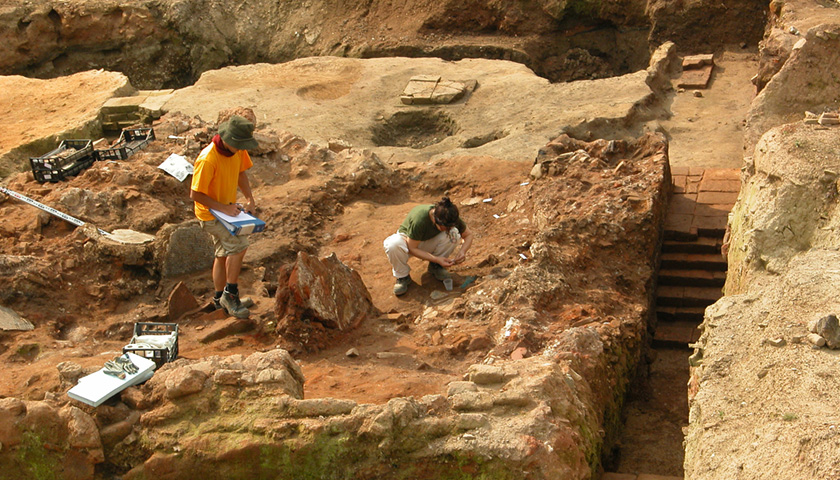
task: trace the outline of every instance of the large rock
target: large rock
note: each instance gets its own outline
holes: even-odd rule
[[[165,225],[156,235],[157,239],[155,243],[155,258],[160,270],[161,274],[167,277],[175,277],[183,274],[209,270],[212,266],[214,255],[212,240],[208,233],[202,230],[197,220],[193,220],[177,225]]]
[[[797,37],[796,48],[791,47],[792,51],[778,72],[769,81],[753,102],[747,120],[745,131],[745,144],[747,152],[751,152],[763,134],[772,128],[802,117],[805,111],[820,113],[826,107],[836,107],[840,98],[837,94],[840,89],[840,78],[836,74],[840,69],[840,13],[830,15],[831,9],[824,9],[828,13],[822,23],[811,28],[801,37]]]
[[[27,331],[31,330],[35,327],[31,322],[17,314],[14,310],[1,306],[0,307],[0,330],[5,331]]]
[[[377,314],[369,293],[358,272],[344,265],[334,254],[320,259],[300,251],[294,264],[284,266],[278,276],[279,287],[276,294],[277,332],[281,335],[307,343],[312,348],[320,348],[310,342],[315,339],[305,340],[301,332],[309,329],[309,325],[316,323],[322,326],[320,332],[325,328],[345,332],[354,329],[365,319]]]
[[[825,127],[800,122],[774,128],[763,136],[745,167],[745,176],[739,197],[732,211],[730,220],[731,238],[728,256],[729,268],[725,290],[729,294],[740,293],[747,290],[752,282],[764,273],[778,274],[785,271],[787,262],[800,253],[814,248],[825,249],[840,249],[840,240],[834,232],[840,220],[831,214],[837,201],[840,173],[835,156],[840,144],[840,127]]]
[[[706,309],[702,335],[696,344],[690,381],[690,414],[686,431],[685,477],[696,480],[784,478],[798,480],[840,477],[840,449],[834,440],[838,422],[830,413],[840,401],[840,391],[835,387],[836,356],[818,347],[820,338],[809,337],[809,320],[821,318],[834,325],[837,307],[840,240],[836,232],[840,229],[840,181],[837,154],[840,149],[840,128],[802,122],[781,124],[786,118],[803,119],[805,109],[837,102],[837,78],[828,78],[839,66],[837,27],[812,28],[801,45],[756,99],[752,114],[754,136],[762,134],[744,165],[740,195],[729,217],[731,233],[725,296]]]
[[[95,466],[104,461],[104,453],[96,423],[88,413],[73,405],[66,405],[60,408],[53,404],[41,401],[23,401],[13,398],[0,399],[0,468],[6,472],[12,472],[12,478],[53,478],[65,480],[90,480],[94,478]]]

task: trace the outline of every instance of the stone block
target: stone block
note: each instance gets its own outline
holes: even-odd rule
[[[133,112],[127,113],[108,113],[103,116],[103,122],[110,123],[116,123],[130,121],[136,121],[140,118],[137,111]]]
[[[435,87],[431,97],[432,103],[439,104],[447,104],[459,99],[463,96],[466,90],[465,85],[458,82],[444,81],[438,83]]]
[[[699,337],[700,333],[694,322],[682,321],[671,321],[669,322],[659,322],[657,325],[654,340],[663,343],[687,345],[696,341]]]
[[[734,205],[738,196],[738,192],[716,192],[702,191],[701,189],[697,196],[697,204]]]
[[[670,214],[666,216],[665,225],[664,229],[688,234],[691,233],[692,223],[694,218],[692,214]]]
[[[179,319],[186,313],[195,310],[199,307],[198,303],[194,296],[183,282],[179,282],[173,289],[168,298],[168,316],[170,322],[175,322]]]
[[[706,65],[696,69],[684,70],[677,82],[677,88],[696,89],[706,89],[710,80],[713,69],[713,65]]]
[[[714,59],[713,54],[699,54],[695,55],[684,56],[682,64],[683,69],[694,69],[709,65],[714,65]]]
[[[700,184],[700,191],[717,192],[739,192],[741,184],[740,180],[711,180],[704,177]]]
[[[402,103],[410,105],[425,104],[447,104],[455,101],[463,97],[468,90],[474,89],[477,82],[474,81],[462,82],[443,80],[438,76],[421,75],[423,76],[413,76],[405,88],[401,96]]]
[[[732,205],[719,205],[697,204],[695,211],[694,210],[695,215],[700,216],[717,217],[719,216],[728,217],[729,212],[731,211]]]
[[[696,177],[688,177],[686,182],[685,193],[689,193],[694,194],[698,193],[700,190],[700,180]]]
[[[708,180],[712,181],[717,180],[731,180],[740,181],[740,169],[707,169],[702,172],[704,180]]]
[[[431,99],[438,81],[440,77],[431,77],[429,78],[413,77],[406,86],[401,96],[401,101],[405,104],[428,104],[433,103]]]
[[[146,100],[137,107],[140,113],[148,115],[155,119],[159,118],[164,114],[163,106],[173,97],[172,93],[168,95],[161,95],[149,96]]]
[[[27,320],[21,317],[14,311],[6,307],[0,306],[0,330],[5,331],[28,331],[34,329],[34,325]]]
[[[136,111],[139,107],[139,105],[146,101],[148,97],[145,95],[140,96],[124,97],[114,97],[105,102],[100,111],[105,114],[118,113],[128,113]]]
[[[687,181],[687,175],[672,175],[671,181],[672,187],[672,193],[686,193]]]
[[[255,325],[254,321],[249,319],[244,319],[230,318],[215,325],[198,340],[202,343],[209,343],[223,338],[252,330]]]
[[[166,278],[210,269],[214,258],[214,251],[211,236],[202,230],[197,220],[193,220],[177,225],[166,225],[157,234],[155,258],[162,275]]]
[[[668,215],[677,214],[693,214],[697,205],[696,198],[697,200],[697,194],[674,194],[671,199],[668,211]]]

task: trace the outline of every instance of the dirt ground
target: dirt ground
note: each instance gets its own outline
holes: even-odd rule
[[[521,198],[532,165],[477,158],[465,168],[455,161],[441,165],[437,183],[368,198],[356,198],[337,207],[329,219],[311,211],[312,231],[300,236],[290,231],[285,239],[291,244],[302,239],[318,240],[303,247],[323,256],[334,252],[343,262],[360,273],[383,317],[367,322],[334,345],[312,352],[296,352],[306,378],[305,398],[340,397],[367,403],[382,403],[391,398],[439,393],[449,381],[459,380],[464,367],[482,358],[455,339],[415,325],[442,286],[425,272],[425,263],[412,260],[412,286],[407,295],[397,298],[390,292],[394,281],[380,242],[395,230],[413,204],[434,202],[446,191],[461,206],[462,214],[477,237],[466,263],[453,269],[456,287],[469,276],[479,277],[469,288],[482,289],[482,279],[518,262],[535,231],[506,213],[508,204]],[[99,264],[82,261],[86,240],[71,226],[10,198],[0,203],[4,222],[0,229],[0,243],[9,263],[19,256],[26,268],[5,264],[3,273],[25,276],[35,288],[1,300],[37,326],[34,331],[1,333],[0,358],[6,371],[0,378],[0,395],[39,400],[50,394],[60,395],[56,364],[69,360],[90,368],[100,366],[127,342],[133,322],[160,308],[177,281],[183,281],[204,305],[212,295],[209,273],[163,280],[157,288],[148,288],[153,279],[138,271],[123,280]],[[672,117],[661,122],[671,142],[671,160],[673,166],[740,168],[742,153],[741,122],[755,91],[748,80],[757,71],[756,53],[735,47],[722,53],[710,87],[698,98],[690,92],[674,92],[670,105]],[[21,176],[8,177],[3,184],[54,207],[78,190],[103,194],[101,199],[87,197],[84,201],[103,219],[108,219],[108,194],[125,189],[133,218],[159,224],[157,208],[165,209],[166,222],[186,221],[192,216],[186,188],[154,169],[171,145],[158,142],[123,165],[101,162],[69,182],[42,185]],[[180,355],[188,359],[274,349],[275,339],[255,331],[203,345],[198,340],[214,321],[195,315],[181,323]],[[240,289],[257,300],[252,315],[262,324],[273,320],[273,299],[264,294],[273,274],[247,258]],[[260,174],[277,169],[275,158],[261,166],[258,157],[252,181],[265,209],[275,215],[286,199],[284,190],[260,179]],[[654,393],[661,402],[672,404],[686,397],[684,383]],[[134,206],[131,191],[142,190],[141,182],[155,189],[155,204]],[[22,82],[16,92],[37,105],[45,93]],[[19,143],[51,131],[43,122],[32,121]],[[487,338],[493,331],[485,325],[478,325],[463,338]],[[658,415],[669,416],[680,407],[673,405],[665,413],[650,413],[643,423],[650,429]],[[26,276],[29,267],[38,272],[55,272],[52,277]],[[415,166],[405,163],[394,167],[410,176]],[[651,443],[649,458],[658,457],[657,447]],[[360,353],[356,358],[345,354],[353,347]],[[316,177],[310,186],[302,183],[299,189],[315,188]],[[63,115],[60,104],[50,115]],[[293,260],[288,254],[272,263]],[[458,302],[458,291],[446,302]],[[681,438],[668,437],[668,442],[681,442]],[[479,198],[476,204],[461,203]]]

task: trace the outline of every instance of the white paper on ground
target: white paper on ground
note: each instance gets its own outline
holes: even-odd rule
[[[106,374],[103,369],[81,378],[76,385],[68,391],[68,396],[83,403],[96,407],[100,405],[113,396],[126,388],[143,382],[152,377],[156,366],[155,362],[129,352],[125,353],[139,369],[136,374],[128,374],[122,379]]]
[[[176,154],[171,154],[164,162],[160,164],[158,168],[162,169],[180,181],[183,182],[186,177],[194,172],[192,164],[183,156]]]

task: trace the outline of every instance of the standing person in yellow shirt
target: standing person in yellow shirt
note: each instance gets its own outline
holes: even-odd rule
[[[215,290],[214,301],[217,307],[238,318],[246,318],[251,314],[247,307],[254,305],[250,299],[239,299],[238,279],[249,243],[247,236],[232,235],[212,214],[208,209],[214,209],[231,216],[237,216],[242,210],[254,215],[256,206],[246,171],[253,166],[248,150],[258,148],[258,142],[253,138],[254,124],[242,116],[235,115],[219,126],[219,132],[198,156],[195,162],[190,197],[194,202],[194,210],[202,228],[212,236],[215,250],[215,258],[212,269],[212,276]],[[237,204],[237,190],[241,191],[247,201],[244,205]]]

